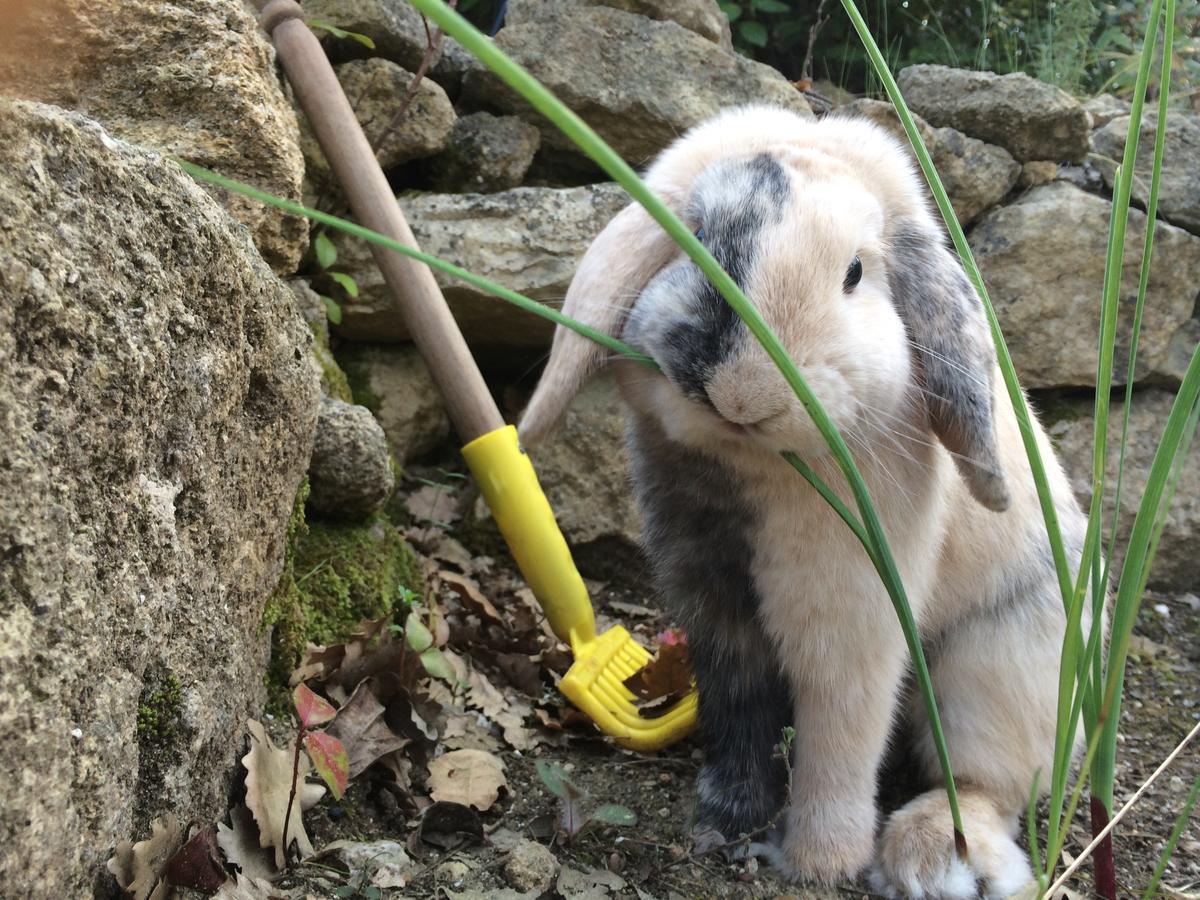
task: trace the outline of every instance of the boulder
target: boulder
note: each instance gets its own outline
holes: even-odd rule
[[[574,400],[557,431],[547,440],[529,450],[538,475],[564,536],[575,551],[579,565],[589,576],[606,577],[617,567],[635,558],[640,539],[641,523],[630,486],[628,458],[624,446],[624,414],[618,390],[610,377],[599,377],[584,388]]]
[[[422,249],[542,302],[557,302],[562,300],[578,262],[594,237],[628,201],[622,189],[612,183],[567,189],[523,188],[492,194],[445,195],[421,194],[401,197],[401,205]],[[541,349],[548,346],[554,325],[470,286],[438,273],[438,280],[467,340],[477,347]],[[337,333],[344,338],[372,342],[395,342],[409,339],[403,323],[393,310],[389,293],[364,242],[338,237],[339,267],[353,275],[359,287],[359,297],[345,302]]]
[[[366,406],[375,416],[396,459],[403,463],[428,453],[440,446],[450,436],[450,422],[438,389],[420,355],[412,345],[370,345],[345,342],[338,348],[338,358],[347,373],[356,402]]]
[[[1168,112],[1164,140],[1164,157],[1160,183],[1158,215],[1196,234],[1200,234],[1200,116],[1184,112]],[[1095,164],[1100,170],[1108,187],[1112,188],[1116,168],[1123,154],[1130,120],[1127,114],[1113,119],[1093,135],[1096,153]],[[1144,116],[1131,194],[1134,201],[1144,207],[1148,201],[1153,164],[1153,152],[1157,122],[1156,111]]]
[[[774,104],[811,116],[803,95],[773,68],[717,48],[713,43],[673,22],[660,22],[620,10],[598,7],[547,9],[529,22],[504,28],[495,38],[497,46],[521,64],[583,118],[625,158],[636,165],[646,162],[686,130],[724,107],[753,102]],[[469,71],[463,83],[463,102],[495,111],[520,115],[541,128],[543,147],[572,150],[569,140],[488,71]]]
[[[548,892],[555,882],[559,869],[558,861],[551,851],[540,843],[521,837],[510,851],[504,865],[504,878],[515,890],[523,892],[533,892],[535,897]]]
[[[413,77],[412,73],[385,59],[375,58],[346,62],[336,67],[337,76],[367,138],[376,148],[375,156],[385,171],[412,160],[434,155],[444,147],[454,127],[456,116],[452,105],[441,87],[426,77],[421,80],[411,103],[399,118]],[[301,141],[306,167],[306,177],[312,196],[306,199],[311,203],[321,192],[331,192],[329,166],[307,120],[301,118]]]
[[[1027,387],[1094,386],[1100,308],[1111,202],[1059,181],[1032,189],[1013,204],[989,211],[974,227],[968,239],[985,279],[1023,384]],[[1157,230],[1138,356],[1137,379],[1160,371],[1166,362],[1173,334],[1192,317],[1200,274],[1200,238],[1160,221]],[[1127,345],[1137,290],[1145,216],[1137,210],[1130,211],[1121,287],[1115,374],[1117,383],[1123,383],[1127,364]]]
[[[344,373],[330,351],[327,313],[324,299],[311,288],[307,279],[295,278],[285,282],[292,293],[300,313],[306,321],[313,336],[309,354],[310,365],[319,377],[322,394],[347,402],[352,402],[352,395]]]
[[[922,64],[908,67],[900,72],[897,81],[904,98],[911,109],[937,127],[952,127],[968,135],[1005,148],[1017,161],[1044,160],[1078,162],[1084,159],[1089,150],[1090,117],[1076,99],[1059,88],[1034,79],[1023,73],[1000,74]]]
[[[1192,318],[1185,323],[1174,335],[1169,347],[1166,361],[1161,367],[1162,373],[1168,380],[1176,383],[1181,382],[1200,342],[1200,318]]]
[[[395,483],[388,444],[383,431],[368,409],[326,396],[322,402],[308,471],[310,490],[308,502],[311,509],[326,520],[353,522],[366,520],[390,498]]]
[[[921,117],[915,117],[917,127],[926,145],[960,222],[966,226],[1006,196],[1016,183],[1022,168],[1005,149],[966,136],[952,128],[932,128]],[[892,105],[884,101],[861,99],[838,108],[836,115],[867,118],[884,127],[906,146],[915,162],[908,138]]]
[[[714,0],[509,0],[505,22],[506,26],[520,25],[535,20],[543,13],[565,7],[604,6],[640,15],[654,20],[674,22],[727,50],[732,49],[728,19]]]
[[[1130,102],[1105,92],[1084,102],[1083,107],[1091,116],[1094,130],[1101,128],[1116,117],[1128,115],[1130,111]]]
[[[155,2],[148,0],[51,0],[43,3],[16,3],[0,32],[0,94],[41,101],[79,110],[102,124],[112,135],[198,163],[274,194],[299,201],[303,170],[295,113],[283,93],[274,63],[274,52],[242,0],[207,0],[201,3]],[[294,273],[308,244],[308,229],[305,220],[216,188],[207,188],[249,229],[260,252],[277,272]]]
[[[10,897],[92,897],[115,842],[148,836],[151,817],[173,810],[181,820],[213,821],[225,812],[247,720],[260,709],[269,638],[264,609],[280,577],[287,525],[311,450],[319,396],[316,377],[305,360],[311,337],[289,292],[262,260],[246,232],[198,185],[161,156],[124,143],[76,113],[34,103],[0,101],[0,432],[0,741],[9,775],[0,808],[0,882]]]
[[[456,122],[443,152],[428,160],[425,166],[427,187],[435,191],[453,193],[465,192],[488,193],[506,190],[521,186],[540,144],[539,130],[516,116],[495,116],[484,111],[463,116]]]
[[[1195,592],[1200,586],[1200,555],[1195,551],[1200,530],[1200,442],[1193,442],[1182,468],[1150,575],[1149,586],[1160,589]],[[1134,392],[1130,418],[1129,439],[1113,568],[1115,586],[1136,512],[1145,489],[1152,461],[1175,396],[1171,392],[1157,388]],[[1093,438],[1092,400],[1058,401],[1044,416],[1050,436],[1059,453],[1072,485],[1085,509],[1091,498]],[[1109,448],[1105,485],[1105,535],[1109,532],[1114,501],[1124,403],[1116,397],[1110,407],[1108,436]]]

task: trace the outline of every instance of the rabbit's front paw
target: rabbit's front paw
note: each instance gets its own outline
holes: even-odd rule
[[[985,796],[967,793],[960,795],[960,809],[968,842],[969,863],[958,859],[955,850],[951,815],[944,790],[925,793],[895,813],[887,823],[880,841],[878,859],[871,877],[872,888],[885,896],[896,898],[946,898],[950,900],[969,900],[980,895],[980,884],[986,898],[1007,898],[1021,889],[1033,876],[1026,858],[1011,836],[1011,829]]]
[[[793,808],[789,813],[782,848],[782,864],[787,875],[796,880],[833,884],[853,878],[868,865],[872,856],[876,815],[873,803],[859,804],[848,803],[817,808]]]

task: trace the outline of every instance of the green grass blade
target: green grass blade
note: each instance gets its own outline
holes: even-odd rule
[[[1200,775],[1194,782],[1160,856],[1150,882],[1142,895],[1142,900],[1150,900],[1157,895],[1158,886],[1185,827],[1186,827],[1200,791]]]
[[[962,827],[950,765],[928,671],[914,619],[890,549],[865,484],[840,434],[769,326],[733,281],[683,222],[637,177],[632,168],[575,114],[564,106],[555,96],[441,0],[410,0],[411,4],[463,46],[565,134],[573,143],[627,190],[702,271],[772,359],[822,435],[851,487],[862,521],[874,549],[877,568],[900,621],[929,718],[944,776],[956,833],[961,836]]]

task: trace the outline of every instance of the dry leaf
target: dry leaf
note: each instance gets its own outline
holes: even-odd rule
[[[169,861],[166,868],[167,880],[171,886],[192,888],[207,893],[215,892],[228,878],[223,863],[217,841],[217,827],[211,824],[196,832]]]
[[[135,900],[157,900],[170,892],[164,877],[167,863],[180,848],[184,836],[175,815],[169,815],[162,819],[155,819],[152,823],[152,833],[150,838],[136,843],[122,842],[117,845],[114,856],[107,863],[108,871],[114,875],[120,887],[130,893]]]
[[[481,617],[505,626],[505,620],[496,608],[481,591],[477,583],[469,577],[446,571],[442,571],[437,574],[439,579],[456,593],[467,608]]]
[[[235,878],[226,882],[217,892],[214,896],[214,900],[279,900],[298,896],[295,892],[284,893],[275,888],[268,880],[259,878],[250,878],[239,873]]]
[[[483,712],[488,718],[493,719],[507,708],[508,703],[504,696],[490,681],[483,673],[475,669],[470,672],[467,680],[469,685],[468,704]]]
[[[370,680],[360,683],[349,699],[339,710],[337,716],[326,732],[342,741],[349,756],[349,775],[351,779],[356,778],[379,758],[404,747],[409,743],[409,738],[396,734],[388,725],[385,718],[386,707],[380,703],[372,689]]]
[[[259,828],[261,847],[274,847],[276,868],[284,868],[288,850],[283,846],[284,824],[293,777],[293,752],[276,748],[261,724],[251,718],[246,725],[252,737],[250,751],[240,760],[246,769],[246,802]],[[296,843],[301,859],[313,855],[314,849],[304,828],[301,816],[302,803],[293,803],[287,825],[288,844]],[[309,759],[302,752],[299,763],[299,785],[309,770]]]
[[[503,737],[508,744],[518,751],[526,751],[532,749],[537,742],[537,735],[530,729],[524,726],[525,719],[533,714],[532,706],[524,701],[513,699],[506,710],[494,717],[495,723],[502,729]]]
[[[500,789],[507,787],[503,763],[499,757],[485,751],[470,749],[463,749],[450,752],[430,762],[428,783],[433,800],[458,803],[473,807],[482,812],[490,808],[498,799]]]
[[[443,801],[435,802],[426,809],[422,815],[419,833],[421,839],[444,849],[453,849],[468,843],[479,843],[483,842],[484,832],[482,822],[477,811],[460,803]]]
[[[258,829],[248,808],[240,804],[230,810],[230,825],[217,824],[217,842],[227,861],[239,867],[250,880],[261,879],[269,881],[279,872],[274,864],[271,851],[260,846]]]
[[[659,636],[660,642],[657,654],[641,669],[625,680],[625,686],[643,701],[652,701],[684,694],[691,688],[691,671],[687,656],[687,645],[677,632],[668,631]]]
[[[501,744],[491,733],[485,719],[478,713],[468,713],[451,710],[447,715],[446,724],[442,731],[441,743],[448,749],[475,749],[489,751],[499,751]]]
[[[455,488],[438,485],[426,485],[408,496],[404,502],[405,508],[415,520],[442,525],[452,524],[460,518]]]
[[[322,855],[332,851],[337,853],[353,875],[360,872],[366,872],[370,883],[381,889],[406,887],[408,876],[414,866],[412,860],[402,845],[396,841],[384,840],[365,842],[339,840],[331,843],[322,849]]]

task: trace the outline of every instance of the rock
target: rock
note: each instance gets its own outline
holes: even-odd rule
[[[150,0],[52,0],[14,5],[0,34],[0,94],[42,101],[82,111],[117,137],[192,161],[291,200],[299,201],[303,166],[295,115],[283,92],[274,65],[274,52],[241,0],[207,0],[201,3],[161,3]],[[207,189],[250,229],[258,249],[278,273],[295,272],[308,242],[306,221],[220,189]]]
[[[1018,184],[1022,189],[1026,189],[1054,181],[1059,175],[1059,165],[1051,161],[1039,160],[1026,162],[1021,168]]]
[[[1161,174],[1158,215],[1196,234],[1200,234],[1200,117],[1190,113],[1168,112],[1165,131],[1163,168]],[[1109,187],[1113,186],[1115,169],[1123,154],[1130,116],[1124,115],[1113,119],[1094,134],[1096,163]],[[1157,113],[1153,112],[1146,115],[1143,121],[1131,194],[1134,201],[1143,207],[1147,204],[1153,165],[1153,150],[1157,125]]]
[[[504,875],[507,882],[517,891],[545,893],[552,887],[559,870],[559,863],[550,850],[541,844],[529,839],[521,839],[512,848],[504,865]]]
[[[319,378],[322,393],[345,402],[352,402],[352,395],[345,375],[330,351],[327,314],[323,299],[309,285],[306,279],[296,278],[285,281],[296,301],[298,309],[308,325],[313,337],[308,358]]]
[[[308,474],[310,486],[309,506],[327,520],[363,521],[381,507],[391,495],[395,482],[387,440],[381,428],[367,408],[326,397],[322,402]]]
[[[1023,73],[1000,75],[935,65],[914,65],[900,71],[897,81],[904,98],[911,109],[937,127],[952,127],[968,135],[1005,148],[1020,162],[1034,160],[1081,162],[1089,151],[1090,117],[1077,100],[1057,87],[1038,81]]]
[[[627,12],[598,6],[579,9],[565,8],[547,9],[530,22],[501,29],[495,44],[516,60],[587,121],[616,151],[634,164],[644,163],[689,128],[727,106],[753,102],[777,104],[805,115],[812,115],[801,93],[770,67],[721,50],[700,36],[672,22],[658,22]],[[463,81],[463,101],[479,107],[519,115],[541,128],[544,148],[574,149],[564,136],[489,72],[471,71]]]
[[[1094,129],[1102,128],[1115,118],[1119,116],[1127,116],[1130,111],[1130,103],[1111,94],[1104,93],[1087,100],[1082,106],[1091,116]]]
[[[1196,552],[1196,537],[1200,532],[1200,442],[1193,443],[1182,469],[1150,575],[1149,586],[1165,590],[1195,590],[1200,584],[1200,556]],[[1115,587],[1136,511],[1145,489],[1150,467],[1174,398],[1171,392],[1157,388],[1134,392],[1115,558],[1112,570]],[[1090,501],[1093,443],[1093,404],[1090,399],[1061,401],[1046,414],[1049,434],[1060,455],[1075,490],[1085,509]],[[1114,504],[1117,468],[1124,403],[1114,397],[1109,414],[1109,449],[1105,485],[1105,527],[1107,536]]]
[[[634,559],[640,539],[641,523],[630,489],[627,457],[624,445],[624,415],[618,392],[611,378],[602,377],[589,384],[576,397],[559,428],[549,440],[530,449],[539,478],[566,539],[576,551],[579,565],[597,577],[606,577],[605,567]]]
[[[617,185],[607,184],[567,189],[523,188],[492,194],[403,196],[400,202],[422,249],[542,302],[560,301],[586,248],[612,216],[628,202],[625,194]],[[548,348],[554,325],[440,273],[437,278],[465,336],[476,347]],[[389,294],[364,242],[335,237],[341,267],[356,279],[361,295],[343,305],[343,321],[336,331],[344,338],[374,342],[408,340],[407,332],[392,308]]]
[[[962,224],[967,225],[1006,196],[1016,183],[1022,167],[1004,149],[966,136],[952,128],[933,128],[917,116],[915,121],[950,198],[956,214]],[[909,149],[911,144],[891,103],[863,98],[838,108],[837,114],[864,117],[884,127]]]
[[[973,228],[969,240],[981,268],[1023,384],[1029,388],[1094,385],[1101,296],[1111,203],[1061,181],[1034,188],[1013,204],[990,211]],[[1173,335],[1192,316],[1200,273],[1200,239],[1165,223],[1158,224],[1138,357],[1137,378],[1158,372],[1165,363]],[[1115,374],[1117,383],[1124,383],[1128,337],[1137,290],[1145,214],[1130,210],[1122,280]]]
[[[674,22],[714,43],[721,44],[727,51],[732,48],[727,17],[714,0],[509,0],[505,22],[506,26],[514,26],[533,21],[547,11],[553,12],[565,7],[604,6],[640,15],[654,20]]]
[[[397,119],[413,78],[412,73],[385,59],[374,58],[347,62],[336,67],[337,76],[367,138],[376,148],[376,158],[383,169],[387,170],[407,162],[436,154],[445,146],[455,125],[456,114],[444,90],[429,78],[422,78],[409,108]],[[301,143],[306,165],[306,201],[312,206],[322,194],[334,190],[330,185],[331,171],[309,123],[301,117]]]
[[[92,897],[116,841],[146,837],[152,817],[168,812],[209,822],[224,814],[248,718],[261,708],[269,632],[262,624],[265,606],[281,575],[286,525],[309,457],[318,401],[317,381],[304,359],[311,338],[289,292],[264,263],[244,230],[199,186],[163,157],[119,141],[80,115],[35,103],[0,101],[0,433],[0,741],[9,778],[0,805],[0,880],[7,896]]]
[[[413,345],[360,345],[345,343],[338,350],[339,359],[348,374],[356,401],[369,409],[381,426],[396,459],[403,463],[428,453],[442,444],[450,436],[450,423],[442,399],[422,358]]]
[[[1169,347],[1166,361],[1161,367],[1162,374],[1172,381],[1177,383],[1182,381],[1188,366],[1200,342],[1200,318],[1191,318],[1173,336]]]
[[[478,112],[460,118],[455,124],[444,151],[428,161],[425,167],[428,174],[427,185],[431,190],[450,193],[472,192],[489,193],[511,189],[520,186],[540,145],[540,133],[535,127],[515,116],[498,117],[486,112]]]

